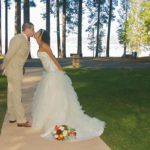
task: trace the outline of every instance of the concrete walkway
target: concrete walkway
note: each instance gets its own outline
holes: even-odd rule
[[[110,148],[99,138],[95,138],[90,140],[79,142],[62,142],[46,140],[40,137],[40,131],[33,130],[32,128],[20,128],[15,125],[17,124],[10,124],[8,121],[8,115],[6,112],[6,114],[2,129],[2,133],[0,137],[0,150],[59,150],[57,149],[65,150],[110,150]],[[42,70],[41,68],[27,68],[25,76],[23,80],[23,98],[22,98],[28,120],[31,120],[31,106],[33,94],[35,90],[35,88],[38,82],[41,78]]]

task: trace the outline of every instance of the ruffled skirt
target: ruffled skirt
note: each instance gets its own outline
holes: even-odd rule
[[[88,116],[82,109],[82,108],[78,100],[78,97],[72,85],[72,82],[68,75],[65,74],[61,72],[52,72],[50,73],[44,73],[42,78],[40,82],[39,82],[33,98],[32,113],[32,124],[33,128],[38,128],[43,129],[43,133],[41,136],[44,138],[48,139],[53,140],[52,134],[51,133],[54,128],[55,125],[66,125],[70,127],[75,128],[77,133],[76,139],[77,141],[90,139],[96,137],[100,136],[103,132],[106,123],[96,118]]]

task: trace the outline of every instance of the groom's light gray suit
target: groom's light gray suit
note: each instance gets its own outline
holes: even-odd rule
[[[17,120],[17,123],[22,123],[26,122],[25,114],[23,106],[21,100],[21,87],[23,75],[23,67],[28,56],[29,52],[29,44],[27,36],[23,33],[19,34],[18,34],[12,38],[9,45],[9,49],[5,57],[3,64],[4,69],[4,73],[7,77],[8,84],[7,101],[7,106],[9,115],[9,119],[13,121],[13,120]]]

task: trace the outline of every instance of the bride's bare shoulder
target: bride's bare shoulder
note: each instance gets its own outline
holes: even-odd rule
[[[46,52],[50,49],[48,45],[44,44],[43,44],[39,47],[39,51],[44,52]]]
[[[50,45],[48,45],[44,43],[43,42],[41,49],[43,51],[47,52],[51,52],[51,48],[48,46]]]
[[[40,52],[44,52],[48,54],[50,58],[52,55],[53,54],[51,49],[47,44],[43,43],[41,47],[39,49]]]

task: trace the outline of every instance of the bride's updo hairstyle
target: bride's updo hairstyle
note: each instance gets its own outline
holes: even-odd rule
[[[41,37],[41,39],[42,41],[50,46],[50,37],[49,32],[43,29],[41,29],[39,30]]]

